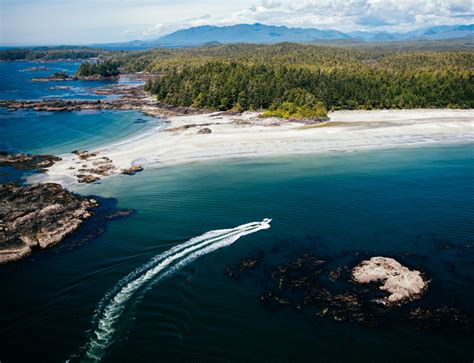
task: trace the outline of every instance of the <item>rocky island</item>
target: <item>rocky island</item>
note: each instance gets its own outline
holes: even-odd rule
[[[377,300],[385,305],[399,304],[403,302],[419,298],[427,288],[427,282],[419,271],[415,270],[411,270],[401,264],[392,258],[383,257],[377,256],[361,262],[352,271],[352,277],[355,283],[366,284],[376,282],[381,282],[380,290],[388,292],[388,296]]]

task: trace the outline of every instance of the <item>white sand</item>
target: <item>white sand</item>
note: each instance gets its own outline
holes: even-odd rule
[[[302,124],[279,121],[275,119],[260,119],[256,113],[246,113],[240,116],[217,114],[171,117],[166,128],[174,128],[189,124],[201,124],[210,123],[211,134],[197,134],[202,127],[194,127],[179,131],[167,132],[157,128],[127,140],[92,150],[101,156],[108,156],[118,168],[127,168],[133,165],[141,165],[146,168],[158,167],[211,159],[341,151],[406,147],[442,144],[474,143],[474,110],[392,110],[390,111],[341,111],[330,114],[331,122],[312,128],[305,128]],[[93,161],[80,161],[75,154],[60,155],[64,159],[54,165],[46,174],[32,177],[32,182],[57,182],[72,188],[77,182],[76,176],[81,165],[91,163]]]

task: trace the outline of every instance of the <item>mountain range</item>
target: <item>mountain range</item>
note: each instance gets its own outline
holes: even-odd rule
[[[420,29],[408,32],[373,32],[357,31],[345,33],[335,30],[325,30],[314,28],[295,28],[283,26],[274,26],[257,23],[255,24],[241,24],[221,27],[208,25],[193,27],[176,31],[172,33],[153,40],[137,40],[125,43],[100,44],[96,46],[111,48],[134,49],[143,49],[157,47],[185,47],[212,44],[245,43],[254,43],[269,44],[283,42],[299,42],[303,43],[322,42],[380,42],[422,40],[440,40],[466,38],[474,38],[474,24],[462,25],[438,26]]]

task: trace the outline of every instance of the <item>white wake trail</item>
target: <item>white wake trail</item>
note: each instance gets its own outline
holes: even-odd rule
[[[84,348],[85,353],[83,357],[87,360],[100,361],[106,350],[112,343],[116,329],[115,325],[126,307],[128,302],[139,289],[151,281],[156,282],[171,275],[188,264],[202,256],[232,244],[241,237],[261,230],[270,228],[270,219],[265,219],[261,222],[252,222],[230,229],[216,230],[207,232],[158,255],[145,265],[135,270],[120,281],[101,301],[93,319],[95,328]]]

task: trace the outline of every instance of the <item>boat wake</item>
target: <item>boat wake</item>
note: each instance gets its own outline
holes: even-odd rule
[[[117,329],[116,324],[128,305],[129,300],[133,298],[137,291],[147,287],[151,284],[171,275],[180,269],[202,256],[232,244],[241,237],[261,230],[270,228],[271,219],[264,219],[263,221],[244,224],[234,228],[210,231],[172,248],[156,256],[150,261],[120,280],[115,287],[106,294],[99,304],[93,318],[93,327],[88,340],[80,355],[79,360],[100,361],[108,348],[113,342]]]

